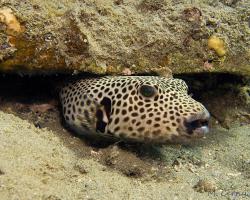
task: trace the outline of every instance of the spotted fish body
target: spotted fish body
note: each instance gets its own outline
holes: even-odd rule
[[[108,77],[81,79],[69,84],[62,89],[60,93],[60,98],[65,122],[79,134],[101,136],[116,138],[123,140],[131,140],[148,143],[164,143],[179,137],[189,138],[200,137],[209,131],[207,126],[209,114],[205,107],[200,103],[191,98],[188,94],[188,88],[185,82],[179,79],[159,77],[155,76],[106,76]]]

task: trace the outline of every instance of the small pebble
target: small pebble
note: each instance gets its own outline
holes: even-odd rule
[[[194,190],[201,193],[208,192],[214,192],[217,188],[216,184],[212,181],[204,179],[203,180],[199,180],[195,186],[194,185]]]
[[[4,175],[5,174],[0,168],[0,175]]]
[[[76,167],[74,168],[82,174],[87,174],[89,171],[86,167],[81,164],[77,164],[74,166]]]

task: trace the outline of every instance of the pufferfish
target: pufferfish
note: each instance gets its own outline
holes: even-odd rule
[[[210,115],[206,108],[200,103],[194,100],[188,93],[188,88],[185,82],[180,79],[155,76],[104,76],[106,77],[81,79],[70,83],[60,90],[60,99],[62,107],[63,116],[67,125],[76,132],[81,135],[90,136],[112,138],[124,141],[133,141],[146,143],[161,144],[171,141],[178,141],[179,138],[197,138],[202,137],[209,132],[208,123]]]

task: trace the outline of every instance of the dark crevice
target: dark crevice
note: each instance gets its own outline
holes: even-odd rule
[[[184,74],[174,75],[175,78],[179,78],[185,81],[187,84],[189,88],[189,93],[191,93],[192,94],[194,98],[199,99],[203,94],[213,92],[220,91],[220,93],[218,93],[222,95],[225,93],[229,92],[229,91],[237,93],[237,90],[238,86],[250,85],[250,77],[246,77],[241,75],[230,74],[226,73],[202,73],[196,74],[198,73],[194,74]]]
[[[48,99],[57,97],[60,88],[67,82],[81,78],[94,77],[99,77],[94,74],[84,73],[81,74],[72,76],[73,75],[60,74],[56,75],[42,76],[30,76],[26,75],[22,76],[14,74],[0,74],[0,96],[6,99],[15,97],[17,101],[18,100],[29,103],[34,101],[38,101],[41,99]],[[224,91],[233,90],[239,85],[250,85],[250,77],[246,77],[238,75],[222,73],[202,73],[198,74],[184,74],[174,75],[175,78],[179,78],[185,80],[189,88],[189,92],[193,94],[194,98],[198,98],[202,96],[202,94],[213,91],[218,90],[223,93]],[[110,100],[104,99],[103,104],[109,118],[111,109],[111,104]]]
[[[223,73],[200,73],[198,74],[184,74],[174,75],[175,78],[183,79],[189,87],[189,92],[193,98],[204,104],[209,110],[217,110],[215,106],[223,105],[220,109],[226,110],[227,106],[231,104],[231,107],[242,107],[243,104],[241,100],[249,101],[250,89],[250,77],[246,77],[238,75]],[[21,76],[16,74],[0,74],[0,103],[3,102],[27,104],[45,103],[52,100],[58,102],[58,96],[59,90],[66,82],[80,78],[99,77],[95,74],[84,73],[76,75],[63,74],[43,76],[39,75],[35,76],[31,76],[25,75]],[[106,113],[108,120],[110,120],[111,108],[111,100],[104,98],[102,102],[103,110],[101,111]],[[211,112],[211,114],[217,116],[219,122],[224,120],[221,117],[221,113],[216,114],[215,112]],[[102,131],[105,126],[103,123],[99,123],[97,127]],[[244,87],[244,96],[240,97],[241,87]],[[102,122],[103,119],[98,121],[98,122]],[[60,106],[58,106],[59,110]]]

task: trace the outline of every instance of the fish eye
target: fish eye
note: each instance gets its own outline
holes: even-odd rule
[[[155,96],[157,92],[156,88],[152,86],[148,85],[143,85],[139,88],[139,92],[145,97],[149,97],[147,98]]]

